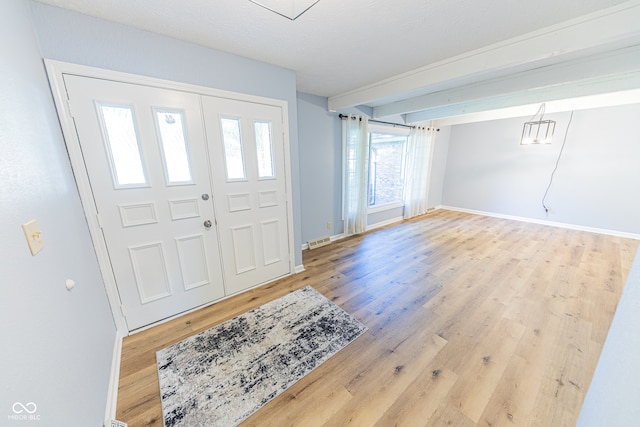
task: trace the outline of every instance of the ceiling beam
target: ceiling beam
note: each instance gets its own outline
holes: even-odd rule
[[[509,95],[514,98],[516,94],[529,92],[542,88],[554,88],[562,92],[562,85],[574,82],[583,82],[587,80],[626,74],[632,72],[640,72],[640,43],[638,45],[584,58],[577,59],[558,64],[512,74],[506,77],[496,78],[469,85],[419,96],[405,100],[380,106],[373,109],[373,117],[378,118],[393,115],[418,112],[424,110],[430,110],[455,105],[459,105],[478,100],[494,98],[498,96]]]
[[[429,87],[436,86],[440,90],[468,84],[514,71],[520,71],[601,51],[612,48],[618,48],[636,44],[640,41],[640,1],[634,0],[609,8],[478,49],[341,94],[329,97],[328,107],[331,112],[359,105],[371,105],[382,100],[395,100],[402,99],[401,94],[416,94],[416,91],[429,91]]]
[[[633,72],[571,82],[560,86],[553,86],[513,93],[498,95],[488,98],[468,101],[462,103],[428,109],[406,115],[406,123],[416,123],[463,115],[538,103],[617,92],[640,89],[640,71]]]
[[[565,98],[555,101],[545,101],[545,115],[555,113],[616,106],[634,104],[640,104],[640,89],[633,89],[624,91],[610,92],[588,96],[584,96],[577,98]],[[430,126],[439,127],[509,118],[520,117],[530,117],[539,109],[540,103],[521,105],[517,106],[447,117],[443,119],[437,119],[430,122]]]

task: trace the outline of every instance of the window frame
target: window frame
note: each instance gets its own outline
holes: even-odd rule
[[[402,137],[406,138],[403,147],[403,161],[402,168],[404,173],[407,151],[407,145],[410,129],[403,126],[381,125],[370,123],[367,130],[368,135],[369,161],[368,168],[369,172],[367,178],[367,199],[369,199],[372,159],[372,151],[371,134],[381,134],[402,136]],[[404,207],[404,201],[401,200],[378,205],[367,205],[367,213],[371,214],[398,208]]]

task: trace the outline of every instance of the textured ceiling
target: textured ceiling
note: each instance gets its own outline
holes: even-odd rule
[[[325,96],[333,96],[405,72],[504,40],[624,2],[624,0],[539,0],[531,2],[516,0],[322,0],[295,21],[291,21],[246,0],[77,0],[38,0],[45,3],[72,10],[294,70],[297,75],[298,91]]]

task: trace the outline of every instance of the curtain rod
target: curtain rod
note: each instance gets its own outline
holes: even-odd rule
[[[391,125],[395,127],[397,126],[409,128],[414,128],[417,126],[413,125],[409,125],[378,120],[372,119],[367,120],[370,122],[388,125]],[[344,115],[340,113],[338,117],[342,120],[349,117],[349,115]],[[438,128],[431,128],[427,127],[428,130],[432,130],[431,129],[435,130],[439,132],[441,130]]]

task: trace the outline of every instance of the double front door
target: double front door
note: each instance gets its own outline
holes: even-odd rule
[[[290,273],[289,220],[287,213],[283,124],[283,109],[277,106],[208,96],[188,92],[65,74],[64,82],[98,216],[99,223],[128,328],[134,330],[248,288]]]

